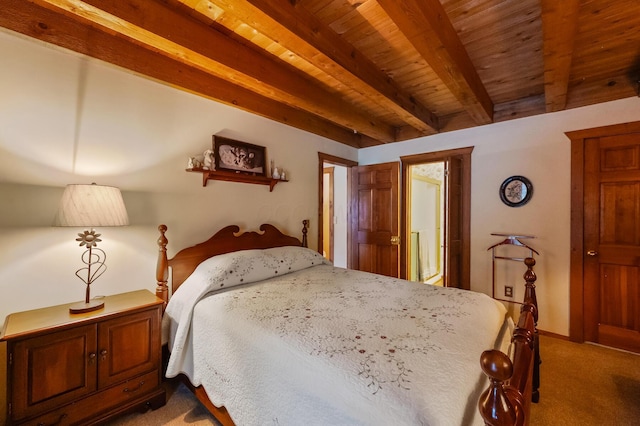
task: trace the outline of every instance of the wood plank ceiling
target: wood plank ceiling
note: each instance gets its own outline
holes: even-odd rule
[[[1,27],[99,59],[195,93],[358,148],[405,140],[432,134],[639,95],[640,72],[640,0],[115,0],[2,0]]]

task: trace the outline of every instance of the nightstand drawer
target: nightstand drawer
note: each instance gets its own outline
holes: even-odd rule
[[[136,405],[149,394],[157,389],[159,385],[159,371],[153,371],[88,397],[80,400],[75,403],[64,406],[58,409],[36,418],[19,424],[36,426],[41,425],[55,425],[59,426],[76,424],[80,422],[83,423],[99,415],[100,408],[109,409],[116,405],[120,406],[124,410],[131,404]]]

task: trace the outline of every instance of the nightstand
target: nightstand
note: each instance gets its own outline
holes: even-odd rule
[[[6,342],[7,388],[7,424],[96,424],[140,406],[149,406],[154,409],[166,404],[166,395],[162,385],[161,356],[161,319],[163,302],[146,289],[105,297],[105,308],[96,311],[80,314],[69,314],[69,304],[11,314],[7,317],[0,341]]]

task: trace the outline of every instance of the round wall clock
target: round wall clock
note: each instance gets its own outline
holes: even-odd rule
[[[528,178],[521,176],[512,176],[508,178],[501,184],[499,192],[501,200],[507,205],[511,207],[519,207],[524,205],[531,199],[533,192],[533,186]]]

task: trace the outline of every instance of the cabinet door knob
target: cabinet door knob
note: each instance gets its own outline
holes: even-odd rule
[[[594,250],[588,250],[587,253],[588,256],[597,256],[598,254],[598,252]]]
[[[102,358],[102,360],[106,359],[106,357],[108,353],[109,352],[105,349],[104,349],[100,351],[100,354]]]
[[[97,355],[95,354],[97,353],[91,352],[89,355],[89,363],[92,364],[94,363]]]

